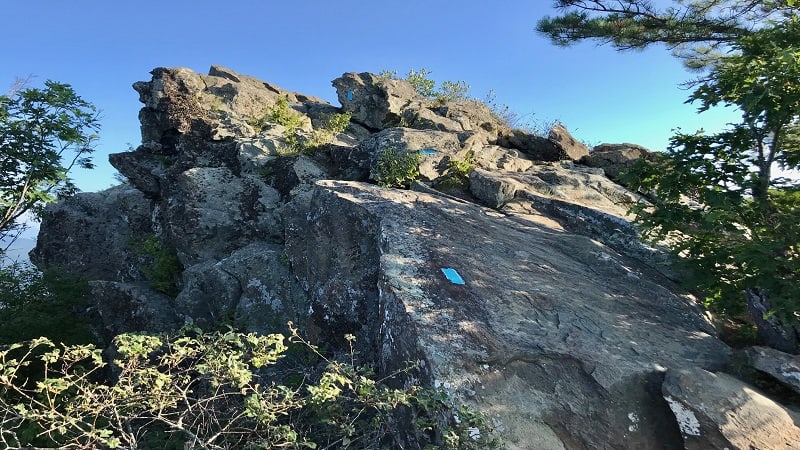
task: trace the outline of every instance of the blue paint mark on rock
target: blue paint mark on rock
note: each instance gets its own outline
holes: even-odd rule
[[[423,149],[419,150],[419,153],[423,155],[434,155],[437,153],[435,149],[429,148],[425,148],[427,149]]]
[[[353,91],[348,91],[347,94],[347,99],[348,101],[352,101],[353,99]]]
[[[464,285],[465,283],[461,276],[457,272],[454,268],[442,268],[441,270],[449,281],[454,284],[460,285]]]

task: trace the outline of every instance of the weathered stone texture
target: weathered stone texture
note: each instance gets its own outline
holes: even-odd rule
[[[671,449],[683,446],[679,424],[662,395],[663,375],[694,367],[717,371],[727,365],[730,353],[693,299],[676,286],[662,251],[642,245],[628,219],[627,206],[638,197],[604,176],[627,164],[636,148],[587,151],[564,127],[555,127],[547,138],[507,127],[487,106],[474,101],[444,102],[419,96],[408,82],[349,72],[334,81],[341,108],[214,65],[206,76],[184,69],[155,69],[151,81],[135,83],[141,102],[142,145],[131,151],[110,155],[111,163],[130,180],[128,185],[93,194],[81,194],[48,208],[32,260],[42,268],[59,267],[88,278],[106,338],[125,331],[166,332],[188,322],[211,326],[227,324],[262,333],[282,331],[290,319],[316,341],[337,350],[348,349],[344,334],[354,334],[360,355],[385,375],[416,361],[420,368],[404,382],[443,388],[456,404],[467,404],[487,414],[494,431],[509,448],[566,449],[592,448]],[[420,155],[420,176],[409,191],[379,188],[373,184],[378,157],[387,149]],[[159,241],[163,251],[178,258],[174,299],[154,291],[150,272],[142,266],[159,255],[142,255],[134,243],[144,238]],[[323,126],[326,117],[345,110],[353,115],[347,130],[315,150],[300,147]],[[299,128],[293,131],[263,118],[281,97],[299,117]],[[454,268],[466,282],[462,286],[446,280],[442,268]],[[395,436],[404,448],[415,448],[412,429]],[[436,190],[452,186],[453,197]],[[574,164],[576,159],[598,167]]]

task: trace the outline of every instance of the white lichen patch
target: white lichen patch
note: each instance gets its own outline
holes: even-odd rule
[[[468,433],[470,438],[476,441],[477,441],[481,438],[481,434],[479,429],[476,427],[470,427],[466,429]]]
[[[785,377],[790,379],[794,379],[800,382],[800,371],[795,367],[790,367],[795,370],[789,370],[788,371],[786,367],[782,367],[783,371],[782,370],[781,375]]]
[[[785,377],[790,379],[794,379],[800,382],[800,367],[790,362],[785,364],[781,365],[781,374]]]
[[[693,412],[685,407],[683,404],[674,399],[670,396],[664,396],[677,421],[682,434],[689,436],[700,436],[700,424]]]
[[[632,432],[638,431],[639,425],[639,420],[640,420],[637,415],[633,412],[632,412],[628,414],[628,419],[631,421],[631,425],[629,425],[628,429],[631,433]]]
[[[273,310],[278,311],[282,310],[283,306],[281,300],[272,296],[266,286],[262,281],[256,278],[252,278],[247,282],[246,288],[255,290],[258,296],[254,303],[260,303],[269,305]]]

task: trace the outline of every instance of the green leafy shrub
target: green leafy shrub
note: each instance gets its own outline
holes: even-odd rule
[[[438,90],[434,94],[435,99],[440,103],[455,102],[468,100],[470,87],[465,81],[451,81],[447,80],[442,82]]]
[[[416,152],[408,152],[399,150],[395,147],[388,147],[381,152],[376,163],[373,175],[373,179],[382,187],[407,187],[409,183],[420,176],[419,165],[421,161],[421,155]]]
[[[324,118],[321,127],[314,129],[309,137],[301,144],[298,141],[298,151],[307,154],[312,154],[324,148],[333,142],[336,136],[344,132],[349,125],[352,116],[350,112],[332,114]]]
[[[289,104],[287,95],[278,98],[273,106],[260,118],[253,118],[247,122],[259,133],[265,129],[270,124],[277,124],[285,127],[287,134],[293,134],[297,128],[301,127],[303,123],[302,115],[293,109]]]
[[[124,334],[115,338],[114,382],[105,382],[102,374],[112,367],[102,360],[101,350],[91,346],[62,346],[43,338],[0,349],[0,443],[8,449],[29,446],[71,448],[163,448],[169,444],[175,448],[229,449],[234,448],[344,448],[373,449],[389,447],[398,431],[393,415],[402,408],[413,413],[420,443],[427,448],[462,449],[497,448],[500,444],[490,436],[485,418],[463,407],[454,413],[444,394],[416,387],[392,390],[367,367],[356,365],[354,351],[342,360],[328,358],[291,328],[290,343],[280,333],[264,336],[231,332],[206,333],[190,327],[173,336]],[[301,345],[321,369],[316,375],[309,367],[289,373],[279,365],[291,345]],[[300,375],[293,383],[283,383],[288,375]],[[37,366],[39,374],[32,378],[29,367]],[[267,377],[267,373],[281,374],[283,378]]]
[[[457,160],[451,159],[448,163],[448,172],[444,178],[436,185],[436,189],[451,194],[456,194],[460,191],[465,191],[469,189],[469,174],[475,168],[474,157],[474,153],[470,151],[463,160]]]
[[[406,76],[406,79],[416,90],[422,96],[430,98],[434,98],[435,90],[435,81],[429,78],[430,72],[426,68],[422,68],[417,71],[410,69]]]
[[[474,154],[471,150],[466,156],[464,160],[449,160],[448,166],[453,175],[459,178],[464,179],[468,179],[471,171],[475,169]]]
[[[352,113],[348,112],[343,113],[337,113],[329,116],[325,122],[322,128],[335,135],[342,133],[346,130],[350,123],[352,117]]]
[[[437,103],[442,104],[452,101],[462,101],[470,99],[468,93],[470,88],[469,84],[464,81],[442,81],[438,89],[434,80],[428,77],[431,72],[423,67],[418,70],[410,69],[406,75],[405,80],[411,84],[419,94],[425,97],[436,100]],[[396,71],[382,70],[379,75],[382,79],[398,79]]]
[[[388,80],[397,79],[397,70],[392,70],[384,69],[379,72],[378,76],[384,80]]]
[[[133,244],[133,251],[143,260],[139,267],[139,269],[150,282],[152,288],[169,296],[174,297],[179,293],[177,282],[177,278],[182,271],[183,267],[174,249],[165,244],[161,238],[154,234],[150,234],[141,238]]]
[[[16,263],[0,268],[0,336],[0,344],[6,344],[45,336],[52,339],[73,344],[83,344],[97,341],[89,324],[90,320],[85,311],[92,305],[87,297],[88,286],[85,281],[56,270],[50,270],[44,274],[29,264]]]
[[[287,97],[280,97],[263,117],[248,122],[257,132],[261,132],[269,124],[274,123],[285,127],[283,136],[287,147],[278,150],[281,156],[289,156],[301,153],[312,154],[318,151],[333,142],[335,136],[343,132],[350,123],[351,116],[350,112],[333,114],[324,119],[321,127],[315,129],[307,136],[300,133],[303,122],[303,115],[292,109],[289,105]]]

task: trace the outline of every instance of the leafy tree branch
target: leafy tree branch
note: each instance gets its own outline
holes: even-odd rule
[[[0,96],[0,239],[11,238],[5,244],[10,245],[22,226],[18,220],[26,213],[40,214],[45,204],[74,193],[77,189],[67,175],[74,167],[93,168],[90,156],[97,137],[96,133],[99,129],[99,116],[94,106],[80,98],[69,85],[47,80],[43,89],[34,88],[16,89],[8,95]]]

